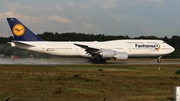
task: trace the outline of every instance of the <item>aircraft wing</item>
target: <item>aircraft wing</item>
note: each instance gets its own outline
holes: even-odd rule
[[[13,43],[15,46],[26,47],[36,47],[33,45],[29,45],[31,44],[24,43],[20,41],[14,41],[10,44],[12,45]]]
[[[92,56],[92,59],[100,59],[100,61],[104,61],[105,60],[115,58],[113,59],[120,60],[125,60],[129,57],[128,56],[127,52],[117,52],[113,50],[106,49],[100,48],[96,48],[91,46],[79,44],[74,43],[74,45],[78,46],[84,49],[86,50],[84,51],[88,52],[86,53]]]
[[[100,49],[92,47],[86,45],[78,44],[74,43],[74,45],[78,46],[84,49],[85,49],[85,50],[87,53],[92,55],[93,56],[99,53],[100,53]]]

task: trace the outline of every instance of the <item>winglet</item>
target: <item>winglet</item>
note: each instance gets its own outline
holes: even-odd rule
[[[18,20],[15,18],[7,18],[7,20],[9,24],[11,30],[15,40],[18,41],[42,41],[42,39],[41,39],[31,31]]]

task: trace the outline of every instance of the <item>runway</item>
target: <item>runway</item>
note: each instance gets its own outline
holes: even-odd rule
[[[93,64],[89,62],[88,63],[88,59],[80,58],[66,58],[50,59],[31,59],[27,58],[23,59],[16,59],[4,58],[0,58],[0,64],[16,64],[33,65],[65,65],[72,64],[70,65],[75,64],[75,65],[82,64]],[[157,63],[156,60],[142,60],[144,59],[138,60],[132,60],[132,58],[129,62],[129,60],[125,61],[119,61],[113,60],[115,61],[107,61],[106,65],[110,64],[113,65],[111,64],[119,65],[117,64],[122,65],[120,64],[127,65],[125,64],[130,65],[154,65],[152,64],[161,65],[177,65],[179,64],[180,66],[180,61],[171,61],[165,60],[167,61],[162,61],[161,63]]]
[[[39,59],[31,59],[27,58],[23,59],[14,59],[4,58],[0,58],[0,64],[20,64],[35,65],[59,65],[63,64],[61,65],[66,64],[91,64],[87,62],[89,61],[82,59],[65,59],[67,58],[63,59],[41,59],[43,58]]]
[[[134,62],[109,62],[106,64],[121,64],[134,65],[178,65],[179,64],[180,66],[180,62],[166,62],[168,61],[159,63],[152,61],[138,61],[140,62],[136,61]]]
[[[80,58],[68,58],[52,59],[31,59],[27,58],[23,59],[16,59],[4,58],[0,58],[0,64],[22,64],[27,65],[25,64],[30,65],[66,65],[71,64],[69,65],[74,64],[90,64],[92,63],[88,62],[88,59]],[[177,65],[179,64],[180,66],[180,62],[178,61],[167,61],[167,60],[163,62],[163,61],[160,63],[158,63],[154,60],[145,60],[141,59],[143,60],[127,61],[129,60],[125,61],[115,61],[117,60],[111,61],[107,61],[106,65],[107,64],[120,64],[135,65],[146,65],[144,64],[151,65]]]

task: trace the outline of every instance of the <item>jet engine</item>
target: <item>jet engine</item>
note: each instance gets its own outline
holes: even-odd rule
[[[105,49],[101,49],[99,54],[100,54],[101,57],[105,59],[109,59],[113,58],[117,60],[124,60],[128,59],[128,54],[125,52],[118,52],[111,50]]]
[[[125,52],[116,52],[116,55],[113,57],[117,60],[127,60],[128,58],[128,54]]]

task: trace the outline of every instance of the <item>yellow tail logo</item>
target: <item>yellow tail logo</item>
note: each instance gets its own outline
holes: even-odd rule
[[[24,34],[25,30],[24,26],[21,24],[18,24],[14,25],[14,26],[12,30],[14,35],[17,36],[22,36]]]

